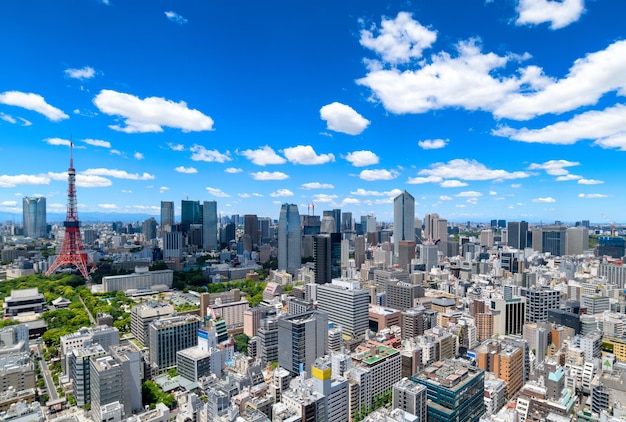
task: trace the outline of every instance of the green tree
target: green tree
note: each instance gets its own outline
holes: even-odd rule
[[[242,353],[246,355],[248,354],[248,346],[249,338],[247,335],[242,333],[234,336],[235,346],[235,351],[238,352]]]

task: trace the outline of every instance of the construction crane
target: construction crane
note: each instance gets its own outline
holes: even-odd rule
[[[602,214],[602,217],[606,219],[610,224],[611,222],[611,237],[615,237],[615,222],[607,217],[605,214]]]

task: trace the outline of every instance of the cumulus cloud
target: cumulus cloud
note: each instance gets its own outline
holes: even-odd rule
[[[377,169],[370,170],[362,170],[359,175],[361,179],[366,181],[387,180],[391,180],[396,178],[399,174],[399,172],[395,170]]]
[[[278,189],[277,191],[270,193],[270,197],[287,197],[294,196],[294,193],[288,189]]]
[[[262,171],[260,172],[252,172],[251,175],[255,180],[284,180],[289,178],[290,177],[286,174],[282,172],[275,171],[275,172]]]
[[[187,24],[188,20],[180,15],[173,11],[167,11],[165,12],[164,12],[166,17],[171,21],[180,25]]]
[[[558,182],[565,181],[578,180],[582,178],[582,176],[573,174],[564,174],[566,175],[559,176],[554,180]]]
[[[342,206],[349,205],[358,205],[360,204],[360,200],[356,198],[347,197],[343,199],[341,204]]]
[[[4,113],[0,113],[0,119],[10,123],[15,124],[17,123],[16,119],[11,116]]]
[[[609,195],[603,194],[584,194],[582,193],[577,196],[580,198],[592,199],[603,198],[609,197]]]
[[[68,77],[81,80],[94,78],[95,74],[95,70],[91,67],[87,66],[82,68],[69,68],[65,70],[65,73]]]
[[[47,138],[43,140],[43,141],[50,145],[59,146],[68,146],[68,148],[71,144],[70,140],[68,140],[60,138]]]
[[[107,148],[111,148],[111,143],[107,141],[95,139],[83,139],[82,142],[86,143],[86,144],[98,147]]]
[[[4,187],[8,188],[15,187],[18,185],[46,185],[50,183],[50,179],[48,177],[40,175],[30,175],[22,174],[20,175],[0,175],[0,187]]]
[[[239,152],[239,154],[245,157],[253,163],[257,165],[262,166],[273,164],[282,164],[286,162],[286,159],[278,155],[270,146],[266,145],[266,146],[259,148],[255,150],[250,150],[250,149]]]
[[[483,196],[483,194],[479,192],[475,191],[465,191],[457,194],[454,196],[461,197],[475,198]]]
[[[569,171],[565,168],[581,165],[579,162],[574,162],[566,160],[550,160],[543,163],[531,163],[528,168],[530,170],[544,170],[548,174],[554,176],[559,176],[568,175]]]
[[[449,196],[443,195],[438,198],[442,201],[446,201],[453,200],[453,198]]]
[[[109,125],[111,129],[129,133],[163,132],[163,127],[180,129],[184,132],[199,131],[208,131],[213,129],[213,119],[199,111],[195,109],[190,109],[184,101],[176,102],[160,97],[149,97],[142,99],[130,94],[109,90],[103,90],[92,100],[98,109],[103,113],[124,118],[125,126],[115,125]]]
[[[88,169],[80,173],[84,175],[107,176],[112,177],[120,179],[135,180],[152,180],[156,177],[149,173],[137,174],[139,173],[129,173],[123,170],[112,169],[102,168],[95,168],[91,169]]]
[[[297,146],[283,149],[282,151],[286,158],[293,164],[311,165],[326,164],[324,163],[335,161],[335,157],[332,153],[326,154],[320,154],[318,155],[310,145],[303,146],[302,144]]]
[[[445,147],[449,141],[448,139],[444,140],[445,139],[434,139],[432,140],[428,140],[418,141],[418,146],[423,149],[425,150],[436,149],[440,149]]]
[[[195,168],[193,167],[189,167],[179,166],[175,168],[175,171],[186,174],[194,174],[198,172],[199,171]]]
[[[98,204],[98,207],[104,209],[109,210],[113,210],[118,209],[118,206],[115,204],[108,203],[104,203],[102,204]]]
[[[39,113],[43,115],[52,121],[61,121],[69,118],[69,116],[59,109],[47,103],[44,98],[40,95],[32,93],[26,93],[18,91],[7,91],[0,94],[0,104],[15,106],[24,108]]]
[[[618,148],[623,149],[626,145],[626,130],[623,123],[626,119],[626,106],[619,104],[600,111],[594,110],[577,115],[567,121],[563,121],[537,129],[530,129],[526,128],[516,129],[504,126],[493,131],[494,135],[507,137],[514,140],[531,143],[570,145],[582,140],[595,140],[595,144],[605,148]]]
[[[313,196],[315,204],[316,203],[333,203],[334,201],[337,197],[337,195],[321,194],[317,194]]]
[[[310,183],[305,183],[301,185],[302,190],[303,189],[309,190],[316,189],[333,189],[334,187],[332,184],[316,182],[308,182]]]
[[[144,156],[143,154],[139,152],[135,152],[134,154],[134,158],[137,160],[141,160],[145,157]]]
[[[554,30],[559,29],[579,20],[584,11],[584,0],[520,0],[516,9],[518,16],[516,23],[518,25],[535,25],[548,22],[550,23],[550,28]]]
[[[225,172],[232,174],[240,173],[244,171],[240,168],[230,167],[225,169]]]
[[[413,19],[411,14],[406,12],[399,12],[395,19],[382,18],[381,27],[378,31],[378,36],[374,35],[376,28],[362,30],[360,40],[361,45],[373,51],[382,57],[384,61],[392,64],[399,63],[405,63],[412,59],[420,58],[424,49],[428,48],[436,41],[437,35],[436,31],[432,31],[422,25]]]
[[[605,183],[603,181],[594,179],[579,179],[578,182],[578,184],[589,185],[593,185]]]
[[[439,183],[443,181],[442,177],[436,176],[430,176],[426,177],[415,177],[413,178],[409,177],[407,181],[408,184],[418,184],[435,183]]]
[[[438,177],[443,179],[452,178],[464,180],[501,180],[525,178],[531,175],[522,171],[507,172],[509,171],[498,169],[488,169],[485,165],[474,160],[460,159],[454,159],[446,163],[435,163],[431,165],[429,169],[424,169],[419,171],[417,175]]]
[[[211,187],[206,187],[207,192],[213,196],[218,197],[230,197],[230,195],[224,192],[220,189]]]
[[[366,129],[370,122],[349,106],[338,102],[334,102],[320,108],[320,116],[322,120],[326,121],[328,129],[337,132],[353,135],[357,135],[361,133]]]
[[[350,194],[360,196],[384,196],[393,197],[397,196],[403,192],[399,189],[394,189],[390,191],[379,191],[367,190],[360,188],[359,188],[355,191],[351,191]]]
[[[349,152],[345,157],[346,160],[350,162],[353,166],[358,167],[362,167],[370,165],[378,164],[379,158],[376,154],[371,151],[365,150],[358,150],[360,151]]]
[[[550,197],[538,197],[540,198],[536,198],[532,199],[532,202],[539,203],[553,203],[557,201],[554,198]]]
[[[169,149],[170,149],[174,151],[184,151],[184,149],[185,149],[183,144],[179,144],[167,143]]]
[[[463,187],[468,186],[468,184],[464,182],[462,182],[458,180],[446,180],[442,182],[441,181],[440,186],[443,188],[450,188]]]
[[[223,163],[227,161],[231,161],[230,152],[222,153],[217,150],[207,150],[204,146],[198,145],[194,145],[189,149],[192,153],[191,158],[193,161],[214,162]]]
[[[162,193],[163,193],[170,190],[170,188],[166,186],[162,186],[159,188],[159,192]]]
[[[76,186],[84,188],[94,188],[107,187],[112,185],[112,181],[109,179],[100,175],[77,173],[76,176]],[[45,175],[52,180],[59,181],[67,182],[68,177],[66,172],[60,173],[49,172]]]

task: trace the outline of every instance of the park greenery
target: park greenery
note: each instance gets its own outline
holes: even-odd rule
[[[174,395],[163,392],[157,384],[154,381],[148,380],[142,384],[142,402],[144,406],[148,406],[152,409],[154,409],[157,403],[162,403],[171,409],[175,407],[176,401]]]

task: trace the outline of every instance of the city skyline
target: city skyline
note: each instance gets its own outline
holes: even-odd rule
[[[74,145],[79,213],[160,214],[160,201],[174,201],[176,220],[181,219],[180,200],[217,201],[217,215],[254,214],[278,219],[281,203],[295,203],[303,216],[314,202],[316,215],[337,207],[356,216],[375,215],[379,221],[393,222],[393,198],[405,190],[415,197],[416,218],[434,212],[451,221],[561,221],[624,222],[620,213],[620,152],[626,149],[624,93],[626,89],[626,43],[621,20],[626,4],[618,1],[508,1],[363,4],[354,1],[268,8],[260,4],[207,4],[183,1],[168,6],[145,1],[129,3],[91,0],[62,5],[24,1],[5,5],[0,33],[8,40],[2,60],[3,82],[0,86],[0,152],[4,158],[0,176],[0,212],[21,217],[23,197],[45,196],[48,214],[65,214],[70,139]]]

